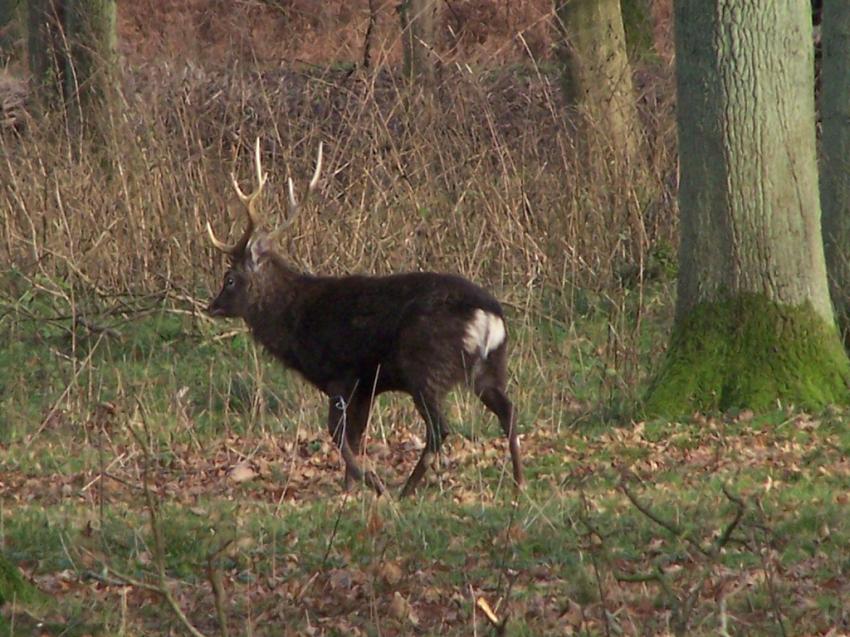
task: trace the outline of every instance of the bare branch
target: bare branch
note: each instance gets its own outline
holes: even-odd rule
[[[226,598],[221,570],[216,563],[218,556],[232,543],[232,539],[227,539],[219,548],[212,552],[207,557],[207,576],[211,586],[214,596],[214,602],[221,633],[223,637],[229,637],[229,631],[225,606]]]
[[[724,484],[723,489],[724,495],[732,502],[736,505],[736,512],[734,518],[727,526],[717,540],[714,545],[715,554],[728,544],[732,534],[739,524],[742,518],[746,508],[744,501],[730,492]]]
[[[687,539],[687,533],[676,525],[664,519],[659,516],[640,501],[630,489],[623,477],[618,485],[621,490],[635,507],[639,511],[645,516],[675,536]]]
[[[165,554],[163,537],[159,521],[159,506],[150,487],[149,468],[153,461],[150,446],[151,435],[141,402],[137,400],[137,408],[142,424],[144,435],[128,422],[128,428],[132,436],[141,447],[143,458],[142,483],[145,500],[145,504],[149,519],[153,541],[153,560],[155,564],[158,584],[151,584],[138,580],[117,570],[106,564],[107,570],[119,579],[132,586],[158,593],[166,602],[180,622],[193,637],[206,637],[191,622],[180,607],[168,586],[165,563]]]
[[[163,581],[155,585],[134,578],[117,570],[110,566],[106,565],[107,571],[122,582],[134,587],[150,591],[158,594],[163,597],[180,622],[189,633],[194,637],[206,637],[204,633],[200,632],[191,622],[182,610]]]

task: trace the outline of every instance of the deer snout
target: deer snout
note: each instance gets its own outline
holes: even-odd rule
[[[212,301],[207,308],[207,314],[212,317],[225,317],[229,316],[228,311],[220,301],[219,297],[218,297]]]

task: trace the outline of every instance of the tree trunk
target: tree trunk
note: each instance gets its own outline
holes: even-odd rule
[[[605,131],[616,152],[630,159],[638,157],[639,148],[639,127],[631,71],[628,59],[620,0],[555,0],[556,20],[562,39],[559,51],[563,66],[563,86],[568,102],[583,114],[599,130]]]
[[[0,63],[6,65],[24,49],[19,45],[26,32],[27,7],[22,0],[0,0]]]
[[[647,397],[647,412],[668,415],[733,407],[770,408],[778,400],[808,408],[847,402],[850,367],[833,322],[820,229],[820,207],[816,169],[811,24],[809,1],[754,2],[748,0],[680,0],[675,7],[678,125],[681,180],[679,203],[681,213],[678,292],[675,322],[667,358]]]
[[[435,79],[435,63],[433,51],[435,39],[436,13],[436,0],[402,0],[399,9],[402,31],[403,57],[403,68],[404,76],[411,85],[429,89],[433,87]]]
[[[88,121],[99,126],[104,120],[104,108],[114,96],[117,77],[116,19],[116,0],[30,0],[28,8],[29,24],[28,47],[31,76],[42,108],[51,108],[65,105],[72,131],[80,132]]]
[[[115,94],[117,76],[116,0],[77,0],[66,4],[65,22],[70,44],[70,58],[66,61],[65,92],[69,107],[69,114],[73,129],[80,131],[89,123],[92,128],[99,127],[107,107]]]
[[[27,38],[28,60],[32,85],[39,107],[43,109],[55,107],[61,104],[62,100],[65,67],[64,60],[64,47],[62,35],[63,15],[63,0],[29,0],[27,18]]]
[[[831,294],[839,328],[846,344],[850,344],[850,64],[850,3],[831,1],[823,9],[821,40],[822,49],[821,68],[821,105],[822,125],[821,192],[823,203],[823,236]]]
[[[658,57],[654,49],[653,28],[650,0],[620,0],[620,13],[623,21],[625,42],[628,59],[632,61],[650,61]]]

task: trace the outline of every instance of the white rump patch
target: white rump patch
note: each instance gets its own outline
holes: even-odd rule
[[[497,348],[504,342],[506,334],[503,321],[500,317],[478,308],[467,326],[464,338],[464,349],[470,354],[480,354],[482,358],[486,358],[490,352]]]

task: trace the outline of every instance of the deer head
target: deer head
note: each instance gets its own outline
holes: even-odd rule
[[[219,240],[215,235],[208,221],[207,230],[209,238],[214,247],[225,254],[229,260],[229,267],[225,274],[221,290],[209,306],[208,311],[211,316],[220,317],[245,317],[251,302],[251,294],[254,281],[258,272],[266,261],[282,231],[289,227],[298,215],[300,208],[295,196],[293,180],[288,178],[288,213],[282,224],[274,231],[266,233],[256,231],[262,226],[262,222],[256,210],[256,204],[266,183],[268,174],[263,171],[261,162],[260,141],[258,137],[255,146],[255,162],[257,186],[250,194],[245,194],[241,189],[236,179],[235,175],[231,174],[232,183],[240,201],[244,206],[247,222],[244,232],[238,241],[229,245]],[[320,141],[315,169],[305,197],[305,202],[318,185],[322,164],[322,144]]]

